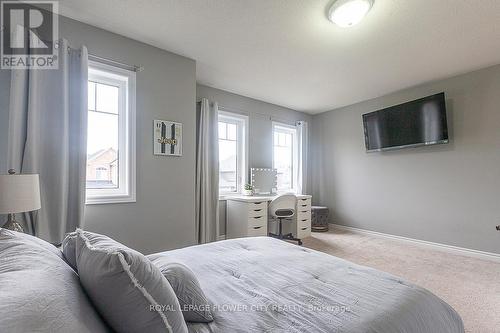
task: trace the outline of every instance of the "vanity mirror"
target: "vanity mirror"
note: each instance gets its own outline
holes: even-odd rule
[[[277,185],[277,170],[268,168],[251,168],[251,184],[253,187],[255,194],[272,194],[276,193]]]

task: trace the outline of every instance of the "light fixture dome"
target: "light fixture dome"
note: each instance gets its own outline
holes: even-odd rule
[[[374,0],[338,0],[334,2],[329,11],[329,19],[336,24],[341,27],[350,27],[360,22],[366,15],[369,11],[373,5]]]

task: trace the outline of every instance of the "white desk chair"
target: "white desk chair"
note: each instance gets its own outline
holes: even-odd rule
[[[297,241],[298,245],[302,245],[302,241],[298,238],[294,238],[291,233],[283,235],[282,231],[282,227],[283,219],[287,219],[291,218],[295,215],[296,211],[297,199],[294,194],[285,194],[277,197],[270,202],[269,206],[269,210],[270,214],[273,218],[278,219],[279,230],[278,234],[269,233],[269,236],[279,239]]]

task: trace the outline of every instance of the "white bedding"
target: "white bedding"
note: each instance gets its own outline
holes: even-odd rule
[[[193,270],[213,308],[214,321],[208,324],[198,323],[188,323],[189,331],[193,333],[218,332],[230,333],[241,332],[342,332],[361,333],[365,332],[388,333],[464,333],[461,317],[446,303],[428,291],[389,274],[351,263],[333,256],[266,237],[258,237],[223,241],[150,255],[150,260],[159,265],[167,261],[176,261],[184,264]]]

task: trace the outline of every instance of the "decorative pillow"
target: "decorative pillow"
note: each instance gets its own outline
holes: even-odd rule
[[[134,250],[130,249],[106,236],[87,232],[77,229],[76,250],[76,261],[81,283],[96,307],[103,317],[112,327],[116,332],[156,332],[187,333],[187,327],[181,312],[178,300],[168,281],[164,278],[159,269],[140,253]]]
[[[210,305],[194,273],[189,268],[182,264],[178,263],[168,263],[163,266],[159,267],[164,277],[168,280],[174,291],[178,299],[185,320],[191,322],[198,322],[207,323],[213,321],[213,317],[210,309]]]
[[[62,252],[65,260],[76,272],[77,270],[76,259],[76,239],[77,237],[76,232],[70,232],[72,233],[68,233],[62,242]]]
[[[77,274],[63,259],[61,251],[52,245],[36,237],[0,228],[0,332],[15,332],[94,333],[111,332],[93,306],[82,287]]]

